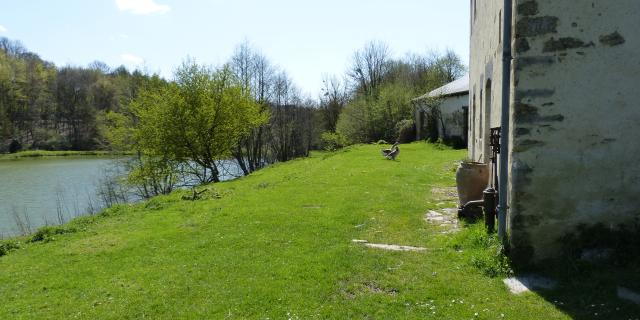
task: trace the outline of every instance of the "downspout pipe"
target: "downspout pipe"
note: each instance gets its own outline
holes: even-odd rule
[[[508,177],[509,142],[510,110],[511,77],[512,49],[511,45],[512,33],[513,5],[513,0],[504,0],[503,29],[503,33],[502,76],[502,94],[501,117],[500,151],[499,160],[499,193],[498,216],[498,236],[504,243],[506,238],[506,227],[508,203],[507,195]]]

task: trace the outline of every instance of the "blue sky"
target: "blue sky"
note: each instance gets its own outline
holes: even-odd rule
[[[85,65],[96,60],[104,61],[111,66],[125,65],[130,68],[141,68],[170,77],[175,66],[189,55],[201,63],[218,65],[227,61],[238,44],[246,40],[268,57],[271,62],[286,70],[302,91],[315,97],[319,91],[323,74],[333,74],[342,76],[354,51],[370,40],[381,40],[387,42],[395,56],[401,56],[408,52],[425,53],[433,49],[437,50],[454,49],[467,63],[469,52],[468,0],[261,0],[32,0],[2,0],[0,7],[0,36],[21,41],[30,50],[59,65]]]

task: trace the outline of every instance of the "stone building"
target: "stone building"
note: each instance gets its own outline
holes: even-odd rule
[[[498,178],[492,182],[500,191],[499,217],[504,221],[501,233],[507,237],[514,257],[535,260],[557,257],[563,237],[581,232],[584,226],[593,226],[600,223],[611,229],[637,222],[640,216],[640,207],[637,200],[640,193],[640,61],[640,0],[585,1],[563,0],[515,0],[503,1],[471,0],[471,27],[469,156],[476,161],[489,162],[493,151],[490,145],[491,128],[501,128],[501,134],[497,168]]]
[[[422,140],[434,136],[437,129],[437,137],[453,144],[461,148],[467,147],[468,129],[469,82],[469,76],[466,75],[461,78],[425,94],[413,100],[415,108],[416,140]],[[437,108],[438,113],[437,117],[430,122],[428,117],[433,108]]]

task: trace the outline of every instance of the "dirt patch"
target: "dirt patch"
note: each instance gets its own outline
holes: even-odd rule
[[[364,283],[364,287],[370,291],[371,293],[380,294],[387,294],[393,296],[397,295],[399,291],[398,289],[392,288],[386,289],[388,288],[382,288],[375,283],[373,282],[366,282],[368,283]]]
[[[456,187],[435,187],[433,188],[432,188],[431,192],[435,200],[440,201],[457,201],[458,196],[457,189]]]
[[[348,299],[355,299],[356,297],[368,294],[385,294],[391,296],[395,296],[399,294],[399,290],[395,288],[386,288],[372,281],[368,281],[360,283],[355,283],[348,286],[340,290],[342,295],[343,296]]]

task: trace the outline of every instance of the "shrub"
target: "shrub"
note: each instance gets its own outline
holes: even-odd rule
[[[416,131],[415,124],[414,120],[405,119],[398,122],[395,127],[398,139],[396,140],[401,143],[405,143],[414,142],[416,135]]]
[[[0,257],[1,257],[7,254],[11,251],[18,249],[19,249],[19,243],[14,241],[7,241],[3,242],[0,242]]]
[[[342,148],[348,145],[347,139],[342,135],[338,133],[330,132],[324,132],[321,137],[322,148],[327,151],[334,151]]]
[[[8,149],[10,154],[11,153],[15,153],[21,150],[22,148],[22,146],[20,142],[14,139],[10,142]]]
[[[55,240],[54,235],[60,235],[68,233],[72,233],[76,231],[75,229],[61,226],[46,226],[41,228],[33,235],[32,234],[31,238],[27,241],[31,243],[38,242],[47,242]]]

